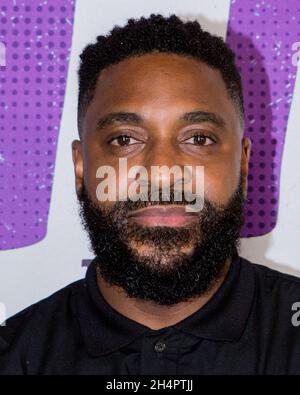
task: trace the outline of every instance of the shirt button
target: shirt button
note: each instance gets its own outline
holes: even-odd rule
[[[166,347],[166,344],[161,342],[157,342],[159,343],[156,343],[154,347],[155,351],[159,353],[164,351]]]

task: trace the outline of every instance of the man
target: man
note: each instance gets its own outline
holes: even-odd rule
[[[72,148],[77,192],[83,224],[88,233],[95,256],[87,271],[86,278],[76,282],[9,319],[0,332],[0,370],[2,374],[300,374],[300,330],[293,320],[293,305],[300,300],[300,280],[249,262],[238,255],[239,234],[243,221],[243,203],[246,196],[250,141],[243,136],[243,103],[241,81],[234,62],[234,55],[221,39],[203,31],[197,22],[183,22],[174,15],[167,18],[152,14],[148,19],[131,20],[122,28],[116,27],[106,36],[99,36],[96,43],[86,47],[81,56],[79,83],[78,125],[80,140],[73,141]],[[163,184],[165,175],[157,171],[146,184],[156,188],[144,190],[144,199],[137,199],[138,187],[132,199],[124,199],[124,194],[138,179],[138,171],[126,181],[120,174],[120,159],[125,160],[128,170],[138,166],[150,172],[153,166],[204,168],[203,206],[198,210],[185,210],[200,178],[190,171],[190,194],[176,200],[177,186],[187,181],[174,175],[170,184],[170,199],[165,199]],[[101,199],[109,194],[101,182],[105,179],[103,169],[115,169],[115,189],[118,199]]]

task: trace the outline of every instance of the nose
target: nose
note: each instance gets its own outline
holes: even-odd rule
[[[168,141],[158,141],[153,143],[145,155],[143,165],[147,170],[148,174],[151,175],[150,181],[152,190],[165,189],[175,187],[183,182],[183,176],[184,172],[183,169],[184,165],[181,161],[180,154],[172,142]]]

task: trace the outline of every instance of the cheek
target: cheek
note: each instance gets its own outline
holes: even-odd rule
[[[103,155],[90,143],[84,150],[83,170],[84,180],[84,184],[87,191],[92,200],[95,202],[97,201],[96,192],[98,184],[100,180],[96,177],[98,168],[106,164],[104,159],[103,161]]]
[[[205,171],[204,181],[204,185],[205,197],[209,200],[216,203],[221,204],[227,204],[229,200],[238,187],[240,176],[240,169],[232,161],[231,165],[226,163],[226,166],[215,166]]]
[[[87,190],[89,194],[93,201],[101,205],[106,202],[98,202],[96,194],[97,188],[101,180],[101,179],[97,177],[97,173],[101,167],[105,167],[103,166],[114,168],[115,166],[114,162],[109,158],[103,149],[101,149],[99,142],[94,138],[90,136],[87,136],[83,146],[83,169],[84,183]]]
[[[239,185],[241,173],[241,145],[239,139],[235,139],[227,144],[226,148],[216,160],[210,162],[208,166],[205,169],[205,195],[210,201],[222,204],[227,204],[233,194],[237,189]]]
[[[116,201],[123,200],[127,200],[128,191],[132,183],[132,191],[136,191],[136,185],[133,180],[128,178],[127,168],[123,166],[119,166],[119,162],[110,160],[100,153],[91,152],[85,157],[84,166],[84,183],[91,199],[99,205],[111,207]]]

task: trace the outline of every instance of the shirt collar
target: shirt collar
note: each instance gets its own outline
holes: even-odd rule
[[[241,337],[246,325],[253,301],[255,285],[253,264],[235,254],[226,277],[221,286],[208,303],[187,318],[172,326],[178,330],[205,339],[228,342],[236,341]],[[104,299],[98,288],[96,275],[97,259],[95,258],[89,266],[81,289],[75,295],[77,314],[83,339],[88,349],[89,353],[95,356],[109,353],[127,345],[143,334],[156,332],[143,325],[124,316],[111,307]]]

